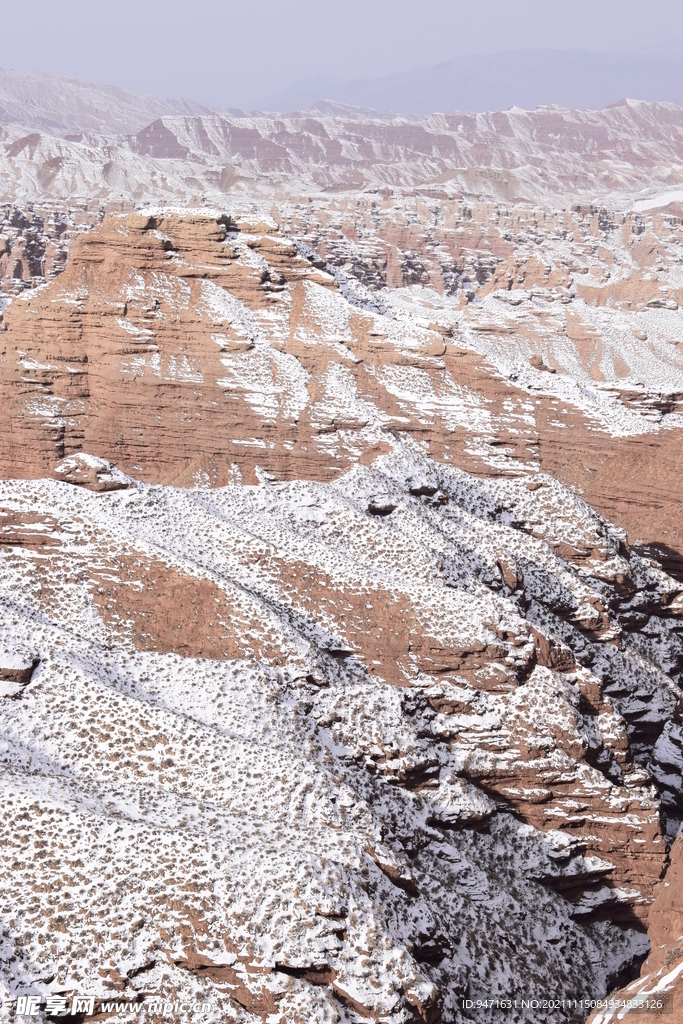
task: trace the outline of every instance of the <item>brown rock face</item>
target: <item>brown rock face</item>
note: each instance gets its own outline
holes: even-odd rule
[[[84,450],[109,458],[121,468],[153,481],[187,483],[206,476],[213,485],[230,481],[237,465],[251,481],[256,461],[285,475],[317,478],[339,471],[320,443],[309,456],[306,445],[318,431],[338,424],[313,422],[306,385],[321,356],[301,350],[299,360],[288,349],[303,348],[292,336],[302,315],[295,285],[304,280],[318,289],[333,286],[333,280],[298,255],[294,244],[274,235],[238,235],[228,217],[139,217],[109,218],[102,227],[77,239],[68,267],[55,289],[16,303],[6,313],[4,393],[10,402],[7,421],[8,441],[2,452],[2,471],[7,475],[56,475],[82,483],[68,458]],[[263,334],[272,315],[283,330],[281,351],[264,351]],[[254,409],[260,375],[271,393],[271,406]],[[285,301],[285,283],[293,288],[291,319]]]
[[[664,417],[660,430],[619,435],[569,396],[567,408],[539,385],[531,423],[526,395],[467,345],[496,348],[502,338],[516,351],[540,344],[544,330],[564,333],[581,354],[581,330],[605,345],[602,336],[559,302],[538,313],[539,326],[531,324],[524,306],[493,301],[496,317],[465,306],[454,329],[442,312],[426,327],[424,320],[412,327],[348,304],[329,272],[349,254],[335,247],[330,264],[268,227],[236,223],[226,216],[158,214],[111,218],[73,243],[68,268],[49,288],[16,300],[6,312],[0,382],[4,398],[1,414],[6,443],[0,455],[0,471],[7,475],[53,475],[98,488],[117,486],[102,468],[67,461],[85,450],[140,478],[160,482],[225,484],[238,469],[245,482],[253,482],[256,465],[279,479],[331,479],[357,460],[366,461],[389,449],[388,442],[366,427],[379,411],[383,431],[406,431],[439,459],[485,475],[536,465],[577,489],[598,509],[625,527],[633,541],[672,545],[681,531],[679,432],[675,427],[678,398],[659,399]],[[488,236],[499,237],[508,224],[493,207],[478,212],[496,226],[472,236],[451,258],[466,266]],[[661,417],[651,395],[623,390],[618,403]],[[421,239],[425,255],[445,262],[441,246],[451,234]],[[478,290],[485,296],[507,274],[504,254],[490,281]],[[528,290],[537,272],[516,260],[515,269]],[[530,364],[545,377],[545,357],[536,352]],[[560,287],[545,270],[544,296]],[[639,307],[637,283],[631,282],[628,305]],[[443,289],[443,275],[436,265],[430,276]],[[326,249],[324,228],[311,240]],[[596,289],[602,304],[609,284]],[[583,356],[590,370],[597,356]]]
[[[683,1018],[683,837],[679,837],[673,845],[670,856],[671,862],[665,878],[657,888],[655,900],[650,910],[648,931],[652,951],[641,967],[640,978],[629,985],[610,994],[606,1006],[591,1014],[589,1024],[606,1024],[615,1019],[642,1020],[644,1015],[678,1021]]]
[[[0,656],[0,679],[12,683],[25,685],[29,682],[34,671],[38,663],[38,660],[30,661],[14,657],[9,658]]]
[[[478,998],[499,984],[590,983],[601,992],[634,974],[652,940],[648,979],[674,962],[655,959],[676,929],[677,900],[662,894],[668,847],[683,820],[681,484],[677,273],[665,274],[682,239],[679,220],[578,207],[564,213],[450,199],[435,186],[434,194],[332,195],[242,215],[194,210],[112,214],[71,240],[64,272],[16,277],[0,337],[0,478],[0,587],[11,656],[24,672],[39,652],[40,674],[6,678],[13,728],[11,775],[34,801],[33,762],[58,775],[65,764],[112,831],[92,854],[101,875],[114,856],[137,911],[152,900],[155,919],[139,926],[145,959],[125,973],[131,953],[117,921],[107,917],[107,955],[88,951],[88,977],[111,977],[123,991],[165,951],[158,983],[176,994],[182,984],[211,985],[232,1011],[304,1020],[338,1006],[377,1020],[461,1021],[467,995]],[[7,881],[14,906],[28,906],[27,892],[49,893],[62,860],[56,845],[47,867],[38,855]],[[134,142],[138,158],[185,161],[190,147],[163,121]],[[122,816],[151,830],[132,846],[152,852],[143,872],[117,837]],[[229,145],[261,161],[286,159],[231,126]],[[81,904],[69,916],[69,963],[91,937]],[[48,973],[27,917],[16,941]],[[31,239],[17,234],[3,248],[3,273]],[[9,798],[3,810],[10,839],[24,819]],[[677,846],[665,884],[676,885]],[[160,887],[157,846],[168,874]],[[59,931],[52,904],[44,917]]]
[[[590,487],[622,522],[634,523],[632,478],[636,464],[647,488],[647,473],[628,447],[642,441],[602,439],[579,411],[558,422],[557,401],[539,398],[532,423],[524,393],[464,345],[463,325],[455,343],[452,326],[381,316],[350,302],[320,259],[267,224],[239,225],[229,217],[189,212],[112,216],[74,241],[66,270],[49,287],[14,300],[4,319],[0,425],[7,440],[0,454],[0,472],[6,476],[51,476],[101,492],[127,485],[123,473],[155,483],[223,485],[236,480],[332,480],[351,467],[416,443],[441,464],[508,476],[537,466],[576,482],[597,476]],[[402,687],[416,673],[463,680],[478,693],[511,693],[537,666],[569,676],[582,695],[581,713],[597,721],[615,711],[604,689],[616,670],[606,667],[599,682],[584,672],[594,661],[593,645],[617,640],[621,615],[636,591],[630,566],[607,575],[616,591],[606,600],[594,593],[582,607],[542,593],[508,552],[498,551],[493,579],[514,597],[521,611],[536,603],[544,608],[546,627],[490,628],[488,638],[441,638],[401,593],[375,586],[370,603],[363,588],[348,581],[343,588],[318,566],[259,554],[259,567],[300,615],[315,618],[323,603],[343,641],[330,643],[328,654],[341,659],[360,653],[371,671]],[[655,804],[613,784],[634,767],[628,738],[623,732],[592,748],[574,719],[545,735],[530,734],[522,703],[509,722],[508,742],[516,753],[505,766],[470,767],[470,778],[540,829],[561,826],[613,865],[612,881],[641,894],[622,907],[641,916],[662,870],[664,848]],[[88,573],[103,620],[139,648],[213,658],[255,657],[279,666],[278,645],[265,637],[256,649],[243,641],[250,621],[237,596],[228,606],[210,581],[199,581],[134,552]],[[557,534],[550,546],[569,566],[594,566],[618,554],[600,538],[572,542]],[[438,510],[451,500],[436,477],[409,482],[411,497]],[[575,765],[598,764],[609,779],[603,791],[576,768],[564,774],[551,764],[553,751],[562,751]],[[381,491],[367,494],[366,515],[389,523],[401,500]],[[662,729],[659,718],[650,734],[637,715],[630,729],[635,751],[650,749]],[[515,318],[502,326],[474,309],[470,329],[481,334],[521,330]],[[576,914],[602,913],[604,893],[582,903]],[[459,571],[449,555],[438,564],[446,586]],[[547,530],[542,511],[522,528],[536,537]],[[528,481],[532,504],[543,510],[539,479]],[[674,451],[677,442],[670,433],[647,443]],[[496,735],[477,739],[479,751],[499,749]],[[525,274],[545,273],[544,286],[560,286],[535,263]],[[675,821],[680,798],[665,783]],[[672,654],[680,672],[683,655],[675,638]],[[584,654],[576,658],[576,635],[583,636]],[[539,355],[531,360],[536,370],[548,369]],[[635,824],[624,830],[620,823],[628,814]],[[557,436],[571,429],[571,446]],[[476,702],[461,705],[476,713]]]
[[[659,968],[664,961],[671,962],[667,945],[676,939],[680,942],[683,937],[683,840],[679,837],[673,845],[670,855],[670,865],[665,878],[658,887],[655,902],[653,906],[647,931],[651,942],[651,954],[643,966],[642,975]]]

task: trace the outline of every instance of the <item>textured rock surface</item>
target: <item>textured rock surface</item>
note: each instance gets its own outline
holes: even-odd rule
[[[199,116],[192,110],[154,117],[147,98],[141,97],[123,113],[117,136],[114,119],[108,116],[101,130],[93,126],[88,109],[89,99],[86,95],[78,133],[46,106],[47,116],[15,121],[0,127],[4,152],[0,150],[0,189],[8,195],[38,199],[48,194],[69,202],[74,195],[113,199],[187,201],[188,195],[215,198],[225,192],[272,197],[274,192],[303,195],[328,189],[358,190],[367,187],[423,187],[512,203],[555,195],[597,198],[620,206],[625,194],[633,200],[649,199],[653,191],[679,192],[682,186],[683,110],[673,104],[624,101],[600,111],[575,111],[552,107],[481,114],[451,113],[420,117],[385,117],[352,110],[339,114],[325,108],[286,115],[246,116],[237,112]],[[145,127],[132,127],[149,110]]]
[[[461,1019],[461,999],[499,992],[537,998],[582,989],[603,995],[645,956],[648,907],[667,862],[657,794],[671,793],[668,821],[676,826],[677,789],[647,770],[681,693],[654,656],[644,657],[619,627],[624,580],[634,579],[660,609],[658,660],[667,664],[680,640],[664,610],[681,586],[623,547],[617,533],[550,477],[534,492],[521,480],[482,480],[436,464],[404,442],[395,441],[391,452],[328,483],[299,482],[187,490],[135,483],[103,494],[57,482],[6,483],[1,492],[7,524],[2,562],[3,639],[21,657],[41,658],[29,685],[3,709],[5,900],[9,908],[3,958],[15,986],[30,982],[43,991],[86,989],[103,998],[134,999],[137,992],[194,993],[216,1004],[216,1020],[231,1012],[342,1020],[349,1006],[370,1017]],[[555,537],[571,535],[595,556],[576,564],[554,553]],[[367,511],[379,494],[390,515]]]
[[[669,989],[679,958],[680,839],[668,853],[683,820],[683,564],[681,560],[682,236],[680,212],[633,208],[637,185],[679,181],[679,110],[631,103],[596,115],[547,111],[398,123],[314,115],[283,120],[168,118],[110,146],[106,171],[98,138],[75,141],[10,130],[0,166],[14,175],[1,231],[3,312],[0,354],[0,697],[3,994],[92,992],[98,1000],[208,1000],[211,1020],[318,1021],[558,1020],[542,1000],[565,998],[559,1019],[585,1020],[581,997],[601,998],[627,983]],[[133,201],[221,189],[230,189],[231,203],[131,208]],[[485,998],[519,1000],[514,1010],[475,1004]],[[19,189],[44,195],[40,204],[15,201]],[[65,179],[84,199],[64,207]],[[602,202],[576,201],[588,182]],[[512,200],[543,193],[543,205]],[[357,187],[382,178],[382,191]]]
[[[632,542],[677,547],[681,529],[681,464],[683,372],[676,284],[681,248],[681,223],[674,217],[605,214],[590,209],[556,215],[437,201],[430,205],[403,198],[401,202],[319,201],[316,209],[285,203],[279,231],[266,212],[252,216],[167,212],[110,216],[92,231],[76,233],[66,270],[47,288],[21,293],[6,311],[1,372],[3,429],[9,441],[0,455],[4,475],[53,475],[62,460],[83,448],[151,481],[225,483],[237,467],[249,483],[257,464],[277,478],[330,478],[356,460],[388,448],[387,431],[408,431],[438,459],[484,474],[538,467],[580,491],[598,509],[625,527]],[[410,259],[422,268],[413,283],[406,269],[401,222],[422,221]],[[404,266],[397,279],[371,277],[382,250]],[[478,271],[483,251],[489,265]],[[582,267],[588,251],[595,264]]]
[[[671,853],[671,863],[665,879],[659,884],[656,898],[651,910],[648,934],[651,944],[651,952],[641,969],[640,978],[622,989],[610,994],[605,1006],[601,1006],[591,1015],[590,1024],[606,1024],[617,1019],[642,1019],[643,1012],[650,1016],[679,1020],[683,1013],[683,840],[680,836],[674,844]]]
[[[69,240],[77,235],[78,230],[86,230],[101,219],[98,206],[93,203],[93,211],[88,212],[88,202],[82,204],[82,209],[57,209],[53,206],[38,207],[32,203],[29,209],[19,205],[9,204],[0,209],[0,293],[9,296],[51,280],[65,268]]]

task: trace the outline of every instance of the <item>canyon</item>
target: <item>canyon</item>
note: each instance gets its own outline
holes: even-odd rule
[[[97,127],[81,87],[60,79],[53,107],[22,122],[8,100],[0,113],[0,713],[3,783],[0,978],[4,998],[82,993],[139,1005],[151,996],[210,1004],[209,1021],[417,1021],[614,1019],[606,998],[656,992],[678,1013],[683,968],[679,833],[683,818],[683,207],[683,110],[628,100],[598,113],[557,109],[409,119],[329,106],[285,116],[166,108],[107,94],[107,122]]]

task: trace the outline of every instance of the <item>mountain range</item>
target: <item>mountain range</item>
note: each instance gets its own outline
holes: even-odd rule
[[[262,105],[265,110],[286,111],[307,109],[323,99],[375,110],[424,115],[438,112],[465,111],[478,112],[502,110],[514,106],[529,110],[550,104],[580,109],[600,109],[625,97],[683,104],[683,49],[673,49],[660,53],[603,51],[520,49],[480,55],[465,55],[446,62],[378,78],[344,80],[321,75],[298,80],[286,88],[265,98]]]
[[[683,112],[675,103],[625,99],[598,111],[553,106],[490,112],[394,115],[328,100],[289,115],[220,111],[37,74],[0,74],[0,998],[16,1011],[86,1020],[134,1011],[152,1017],[191,1005],[207,1024],[315,1021],[325,1024],[585,1024],[623,1019],[649,997],[680,1020],[683,1008]]]

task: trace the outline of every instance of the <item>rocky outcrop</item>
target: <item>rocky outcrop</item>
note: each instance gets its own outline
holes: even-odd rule
[[[284,288],[278,267],[286,263],[289,282],[321,275],[306,260],[298,257],[294,246],[271,235],[249,236],[250,245],[240,238],[241,260],[228,239],[229,218],[179,217],[134,217],[127,220],[108,219],[103,227],[76,240],[69,267],[56,283],[58,300],[51,290],[14,303],[6,313],[5,382],[10,403],[9,442],[4,452],[4,473],[12,475],[22,470],[35,475],[53,474],[67,459],[84,449],[152,479],[190,482],[209,471],[211,482],[221,484],[231,477],[232,465],[250,461],[243,448],[265,443],[259,436],[262,417],[252,415],[244,400],[232,408],[225,364],[226,356],[239,365],[241,353],[254,347],[263,331],[252,314],[263,312]],[[292,408],[289,434],[278,430],[278,415],[272,416],[270,445],[286,461],[286,447],[297,434],[296,406]],[[269,356],[261,367],[256,352],[255,371],[272,375]],[[287,398],[288,359],[284,356],[282,390]],[[299,366],[301,381],[291,380],[292,389],[305,385],[306,371]]]
[[[23,694],[25,688],[32,678],[34,672],[39,664],[41,659],[28,657],[10,650],[0,651],[0,699],[19,699]]]
[[[0,654],[0,680],[18,684],[27,684],[30,680],[33,673],[38,663],[38,659],[30,660],[8,653]]]
[[[0,293],[12,295],[54,279],[64,268],[67,258],[69,240],[76,235],[76,219],[81,230],[86,229],[97,221],[97,213],[88,215],[86,202],[85,210],[79,211],[77,219],[74,211],[34,204],[28,209],[15,205],[0,206]]]
[[[68,100],[42,118],[35,113],[46,100],[36,100],[25,128],[18,118],[0,152],[0,174],[12,189],[35,199],[47,194],[66,200],[75,193],[97,196],[105,201],[123,196],[144,200],[186,201],[189,191],[215,202],[223,190],[271,195],[276,191],[305,195],[326,190],[384,189],[394,186],[467,195],[513,203],[557,196],[583,204],[586,193],[614,201],[626,191],[641,199],[644,185],[670,192],[680,189],[683,133],[681,109],[669,104],[624,102],[599,111],[562,110],[554,107],[475,114],[454,112],[418,118],[350,111],[334,115],[320,109],[281,116],[246,116],[234,113],[200,115],[197,105],[118,94],[123,111],[112,139],[111,94],[97,100],[105,124],[92,125],[92,93],[82,84],[79,106],[69,117]],[[66,119],[88,126],[74,133],[64,129]],[[60,90],[74,92],[73,81]],[[137,120],[135,131],[123,136]]]
[[[650,954],[641,967],[640,978],[621,989],[611,992],[589,1019],[590,1024],[608,1024],[612,1020],[641,1019],[643,1014],[679,1018],[683,1009],[683,839],[679,837],[671,849],[671,863],[664,880],[659,884],[657,894],[650,913],[648,932],[651,945]]]
[[[136,938],[137,959],[115,978],[101,971],[130,960],[113,922],[110,891],[94,896],[108,959],[87,953],[84,967],[103,1000],[112,985],[127,998],[153,986],[169,995],[207,984],[220,1005],[301,1016],[339,1005],[378,1019],[461,1020],[466,1000],[482,998],[492,985],[548,996],[548,969],[569,989],[602,994],[648,953],[644,931],[668,857],[663,826],[678,827],[675,785],[667,775],[668,723],[678,712],[680,693],[666,667],[676,650],[678,583],[625,545],[617,531],[549,477],[531,491],[525,478],[480,478],[437,463],[391,433],[391,451],[328,482],[291,481],[184,490],[127,479],[128,487],[98,492],[52,480],[3,483],[2,599],[14,644],[38,643],[42,670],[21,701],[12,701],[10,790],[21,795],[34,777],[29,766],[60,750],[50,770],[58,784],[105,802],[104,822],[121,821],[123,796],[139,801],[125,810],[126,828],[153,830],[155,843],[109,841],[117,883],[127,886],[126,921],[149,906]],[[21,905],[22,886],[53,876],[62,860],[25,861],[8,879],[8,899]],[[63,912],[70,961],[90,935],[79,886],[75,903]],[[639,650],[632,603],[647,594],[650,629],[659,646]],[[23,917],[16,918],[17,947],[43,963]],[[169,867],[167,884],[139,865],[143,849]],[[88,854],[89,874],[103,871],[104,837]],[[11,834],[20,826],[23,799],[2,818]],[[50,711],[47,732],[32,739],[27,722],[40,720]],[[59,923],[47,901],[36,910],[51,930]],[[177,856],[178,842],[191,844],[195,856]],[[506,914],[482,915],[482,908],[499,904]],[[59,832],[44,826],[51,852]]]
[[[486,996],[546,999],[581,991],[600,998],[634,976],[653,945],[639,985],[668,988],[676,967],[677,834],[683,819],[681,476],[680,216],[569,202],[548,206],[469,201],[453,182],[489,195],[538,185],[539,172],[509,156],[526,131],[549,132],[534,145],[548,157],[547,193],[568,185],[551,161],[558,134],[590,128],[596,149],[571,158],[587,181],[617,119],[623,134],[630,109],[598,115],[505,114],[515,133],[488,151],[479,144],[504,122],[456,118],[426,125],[366,124],[336,120],[159,119],[106,157],[89,148],[95,172],[132,201],[124,173],[139,173],[139,200],[161,166],[168,198],[180,173],[234,194],[229,212],[196,198],[187,209],[87,210],[7,209],[2,234],[4,315],[0,337],[0,641],[7,653],[1,692],[3,893],[13,912],[0,942],[2,969],[46,996],[77,977],[102,999],[210,994],[219,1017],[335,1020],[349,1013],[397,1024],[463,1021]],[[65,153],[37,131],[7,141],[4,159],[47,189],[59,189]],[[383,174],[378,145],[395,181],[431,178],[429,187],[294,194],[303,172],[326,186]],[[240,200],[249,173],[267,182],[267,202]],[[665,142],[651,125],[654,150],[679,160],[675,130]]]
[[[100,227],[75,239],[66,270],[47,288],[15,299],[5,316],[2,419],[6,443],[0,457],[3,475],[50,476],[101,491],[125,487],[129,478],[179,484],[336,479],[344,470],[418,443],[436,460],[435,468],[408,483],[411,499],[437,514],[453,501],[436,467],[458,465],[484,475],[513,475],[553,464],[554,424],[546,422],[557,401],[543,393],[531,427],[524,392],[463,345],[467,329],[381,313],[362,308],[316,255],[267,223],[239,223],[228,216],[162,212],[108,217]],[[556,824],[588,840],[591,851],[616,863],[615,877],[647,899],[661,872],[663,852],[657,805],[613,788],[633,762],[651,765],[673,829],[683,809],[670,764],[678,737],[675,726],[662,730],[676,700],[659,691],[655,716],[639,710],[658,690],[653,679],[637,682],[648,691],[640,703],[618,682],[624,668],[612,647],[635,630],[634,647],[679,682],[683,653],[674,607],[676,583],[661,584],[649,560],[624,561],[624,542],[602,532],[547,535],[554,492],[544,477],[528,479],[525,517],[515,524],[522,534],[546,539],[570,572],[594,576],[594,589],[568,596],[565,583],[549,588],[525,567],[529,555],[499,548],[492,566],[476,557],[469,570],[494,592],[509,593],[528,625],[487,625],[488,635],[465,640],[433,631],[401,594],[384,586],[374,593],[372,608],[380,632],[368,628],[364,592],[343,587],[343,640],[329,642],[334,658],[362,652],[369,670],[400,686],[416,672],[466,682],[471,697],[459,700],[462,714],[498,714],[499,694],[514,693],[538,668],[566,675],[580,695],[579,720],[593,723],[619,715],[624,723],[608,741],[587,724],[589,738],[577,739],[574,719],[556,734],[530,737],[523,710],[509,718],[508,742],[519,754],[504,766],[471,769],[473,780],[541,829]],[[123,557],[116,563],[117,588],[96,574],[96,601],[106,621],[123,624],[145,646],[209,656],[244,656],[245,618],[209,641],[204,618],[224,622],[221,597],[190,585],[186,605],[184,583],[151,560],[138,565]],[[316,616],[324,595],[332,612],[338,585],[328,572],[270,557],[272,583],[297,596],[300,614]],[[609,476],[610,501],[617,512],[633,503],[627,445],[604,439],[605,460],[619,462],[620,479]],[[402,499],[391,487],[369,492],[363,509],[372,520],[393,522]],[[601,440],[575,410],[571,446],[560,449],[566,463],[581,462],[581,436],[594,448]],[[439,556],[438,570],[443,586],[459,588],[460,559],[474,556],[456,547]],[[610,780],[604,792],[580,773],[551,767],[556,754],[595,768]],[[149,601],[167,592],[179,618],[155,628]],[[618,821],[633,814],[641,858],[634,868],[631,828],[617,841]],[[477,737],[477,750],[494,757],[500,737]],[[475,308],[470,330],[486,327]],[[258,656],[281,663],[261,645]],[[617,809],[605,817],[605,799]],[[173,639],[185,620],[186,636]]]
[[[553,270],[543,269],[543,290],[499,289],[476,285],[485,307],[444,296],[430,310],[414,300],[408,309],[398,296],[381,310],[348,278],[348,246],[325,258],[266,223],[238,223],[227,215],[161,214],[109,218],[103,226],[74,240],[68,268],[49,288],[19,297],[7,311],[0,374],[7,445],[2,454],[2,473],[56,474],[63,460],[85,450],[143,478],[159,481],[225,483],[239,471],[246,482],[254,481],[257,466],[277,479],[333,477],[354,461],[388,450],[387,431],[404,431],[426,445],[435,457],[475,472],[517,472],[520,467],[538,466],[577,489],[596,507],[625,527],[633,541],[670,544],[680,531],[678,393],[658,409],[652,403],[654,381],[662,374],[683,373],[665,343],[637,353],[631,330],[628,345],[588,324],[596,315],[569,289],[566,302],[553,298]],[[530,229],[551,239],[560,223],[535,219],[515,225],[495,208],[482,206],[470,220],[461,207],[449,233],[447,220],[442,239],[459,238],[460,224],[468,225],[470,253],[480,251],[487,235],[510,247],[502,236],[514,227],[521,239]],[[636,391],[595,385],[595,367],[623,365],[626,357],[653,376]],[[563,231],[593,229],[611,238],[617,228],[588,210],[566,217]],[[622,318],[633,326],[661,315],[635,300],[637,280]],[[330,230],[318,228],[314,237],[294,217],[291,224],[324,251]],[[669,249],[675,240],[671,223],[655,226]],[[571,386],[566,376],[579,358],[585,378]],[[593,356],[583,351],[581,331],[593,338]],[[434,231],[424,244],[442,245]],[[536,350],[524,371],[525,353]]]

